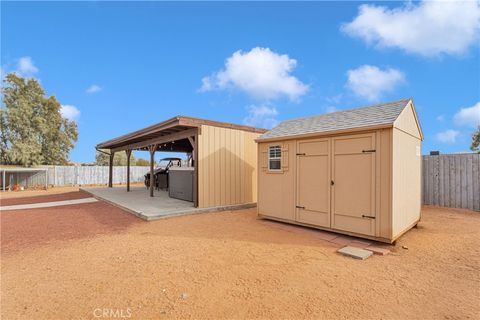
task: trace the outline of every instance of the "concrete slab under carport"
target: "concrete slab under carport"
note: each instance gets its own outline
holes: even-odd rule
[[[195,208],[193,202],[186,201],[170,198],[167,191],[159,190],[155,190],[153,198],[149,196],[149,190],[142,186],[133,186],[128,193],[125,186],[109,188],[105,187],[99,187],[81,188],[79,189],[90,194],[96,198],[107,202],[123,209],[145,220],[155,220],[174,216],[231,210],[241,209],[255,207],[256,203],[250,203],[238,205],[233,205],[217,207],[203,208]]]

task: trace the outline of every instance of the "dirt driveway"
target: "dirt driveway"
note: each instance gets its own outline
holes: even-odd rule
[[[363,262],[337,255],[335,244],[318,239],[314,230],[256,219],[255,210],[214,213],[180,217],[150,222],[144,222],[110,205],[99,202],[70,206],[5,212],[1,213],[2,256],[1,265],[1,319],[104,319],[108,318],[155,319],[169,318],[222,319],[258,318],[269,319],[348,319],[480,319],[480,214],[470,211],[424,207],[422,223],[399,240],[389,256],[375,256]]]

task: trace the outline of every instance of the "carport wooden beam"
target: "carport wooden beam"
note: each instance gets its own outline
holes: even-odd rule
[[[121,151],[129,149],[131,150],[144,148],[153,145],[157,145],[177,140],[186,139],[195,136],[200,130],[200,128],[192,128],[175,133],[156,138],[134,143],[119,147],[111,149],[114,152]]]

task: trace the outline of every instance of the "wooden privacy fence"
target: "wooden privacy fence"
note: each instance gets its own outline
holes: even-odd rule
[[[480,210],[480,154],[450,154],[423,156],[422,163],[422,200],[423,204],[459,208],[463,208],[473,210]]]
[[[108,166],[48,166],[47,177],[44,172],[34,173],[15,173],[10,177],[6,176],[6,182],[11,181],[11,183],[29,187],[40,186],[45,186],[46,183],[45,179],[48,179],[48,185],[60,186],[79,185],[99,185],[108,183]],[[143,182],[145,174],[149,171],[149,167],[145,166],[130,166],[130,180],[132,183],[137,182]],[[116,184],[126,183],[127,171],[126,166],[115,166],[113,169],[113,183]]]

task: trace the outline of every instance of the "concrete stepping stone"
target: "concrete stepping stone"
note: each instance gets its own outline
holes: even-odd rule
[[[337,250],[337,252],[341,253],[343,255],[351,257],[357,259],[364,260],[370,257],[373,253],[372,251],[366,250],[359,248],[350,246],[346,246],[342,248]]]

